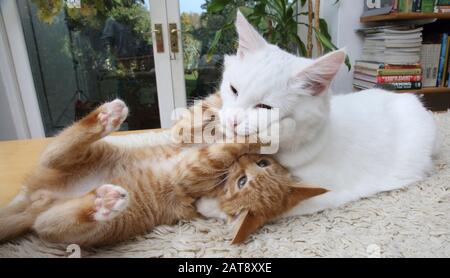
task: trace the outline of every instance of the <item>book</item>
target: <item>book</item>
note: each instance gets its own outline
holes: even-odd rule
[[[423,80],[421,75],[408,75],[386,76],[375,76],[362,73],[358,71],[357,70],[354,74],[354,78],[357,79],[375,83],[380,84],[390,83],[403,82],[414,82]]]
[[[434,4],[435,0],[422,0],[421,3],[421,12],[433,12],[434,10]]]
[[[380,84],[388,83],[407,82],[414,82],[421,81],[422,79],[422,75],[399,75],[395,76],[377,76],[377,83]]]
[[[398,10],[401,14],[402,13],[412,12],[413,8],[413,0],[399,0],[398,6]]]
[[[364,6],[364,10],[362,16],[372,16],[379,15],[388,14],[394,10],[394,8],[396,0],[381,0],[377,1],[363,1],[365,2]]]
[[[450,88],[450,61],[448,65],[448,71],[447,69],[448,73],[446,83],[446,85],[445,86],[449,88]]]
[[[422,47],[421,57],[422,71],[423,71],[422,78],[422,87],[435,87],[437,79],[438,66],[439,64],[441,44],[424,44]]]
[[[450,12],[450,5],[448,6],[435,6],[435,12],[438,13],[446,13]]]
[[[436,5],[450,5],[450,0],[436,0]]]
[[[384,84],[379,87],[382,88],[390,90],[405,90],[410,89],[414,90],[421,89],[422,87],[422,82],[418,81],[416,82],[406,82],[390,83]]]
[[[354,79],[353,82],[353,86],[361,89],[376,88],[381,88],[389,90],[405,90],[410,89],[414,90],[421,89],[422,87],[422,83],[421,81],[413,82],[398,82],[394,83],[378,84],[364,80]]]
[[[415,12],[421,12],[422,0],[413,0],[413,7],[412,11]]]
[[[422,27],[417,28],[413,26],[381,26],[376,27],[370,27],[362,28],[358,30],[364,34],[363,51],[359,60],[366,61],[376,62],[384,64],[395,64],[399,65],[412,64],[416,64],[420,62],[420,55],[422,40]]]
[[[377,75],[383,76],[402,75],[421,75],[422,73],[422,69],[420,68],[414,68],[410,69],[381,69],[377,70]]]
[[[447,78],[448,74],[448,69],[450,50],[450,37],[447,33],[447,39],[445,55],[444,61],[442,78],[440,84],[441,87],[445,87],[446,85]]]
[[[434,86],[438,87],[442,85],[442,81],[444,72],[444,67],[446,62],[445,60],[447,56],[448,58],[448,49],[447,45],[448,41],[448,35],[447,33],[443,33],[442,36],[441,44],[441,48],[439,62],[438,72],[437,76],[436,85]]]
[[[406,69],[421,68],[420,64],[400,65],[387,64],[375,62],[367,62],[363,61],[357,60],[355,62],[355,67],[359,67],[369,69],[375,70],[380,69]]]

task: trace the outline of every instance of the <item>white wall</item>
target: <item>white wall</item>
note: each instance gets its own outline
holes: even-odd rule
[[[359,19],[363,11],[363,7],[364,2],[360,0],[342,0],[336,5],[332,4],[336,1],[330,0],[322,0],[321,4],[323,12],[321,16],[326,19],[330,18],[329,25],[330,33],[332,34],[333,42],[340,48],[345,47],[353,67],[355,60],[360,57],[362,49],[362,37],[354,31],[361,26]],[[332,88],[336,94],[347,93],[353,91],[352,83],[353,75],[353,69],[349,72],[347,68],[343,67],[338,74],[333,84]]]

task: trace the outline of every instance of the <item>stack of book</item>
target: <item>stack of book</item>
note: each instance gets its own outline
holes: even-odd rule
[[[378,87],[394,90],[411,89],[420,89],[422,86],[422,70],[420,65],[420,61],[422,41],[422,28],[416,28],[409,26],[385,26],[381,27],[373,27],[360,29],[364,35],[363,51],[360,60],[356,61],[353,85],[358,88],[363,89]]]
[[[436,5],[434,7],[434,12],[439,13],[446,13],[450,12],[450,0],[437,0]]]
[[[391,90],[418,89],[422,88],[422,72],[420,64],[402,65],[387,64],[375,62],[356,61],[353,86],[359,89],[365,89],[377,87]]]
[[[403,12],[433,12],[434,7],[435,3],[435,0],[399,0],[395,2],[397,2],[398,12],[402,13]]]

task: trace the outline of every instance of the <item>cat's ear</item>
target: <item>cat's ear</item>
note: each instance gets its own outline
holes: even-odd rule
[[[291,189],[292,189],[288,198],[290,199],[291,203],[291,204],[295,205],[302,201],[328,192],[328,190],[327,189],[303,183],[299,182],[301,183],[294,183],[290,185]]]
[[[239,38],[238,42],[239,44],[237,53],[238,57],[242,58],[248,53],[255,51],[264,47],[268,44],[265,40],[246,19],[242,13],[238,9],[237,13],[235,25],[236,25],[236,29]]]
[[[289,80],[289,87],[293,90],[301,94],[314,96],[323,93],[329,86],[345,60],[346,55],[345,50],[341,49],[327,54],[313,62],[312,64],[302,70]]]
[[[265,220],[262,216],[256,216],[251,213],[248,210],[243,212],[238,216],[237,223],[235,231],[232,242],[232,244],[238,244],[246,240],[250,234],[251,234],[264,224]]]

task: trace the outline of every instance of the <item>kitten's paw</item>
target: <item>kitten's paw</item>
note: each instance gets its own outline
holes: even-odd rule
[[[201,214],[206,217],[223,219],[227,219],[227,215],[223,212],[220,210],[218,200],[214,198],[201,197],[196,203],[197,211]]]
[[[99,187],[96,191],[95,208],[94,219],[97,221],[107,221],[113,219],[123,211],[125,210],[128,205],[129,200],[129,196],[126,190],[119,186],[108,184],[106,184]]]
[[[101,106],[101,111],[98,115],[98,119],[100,123],[104,129],[102,136],[106,136],[112,132],[118,130],[120,126],[126,118],[128,114],[128,109],[124,102],[120,99],[116,99],[112,101],[107,103],[106,103]]]

